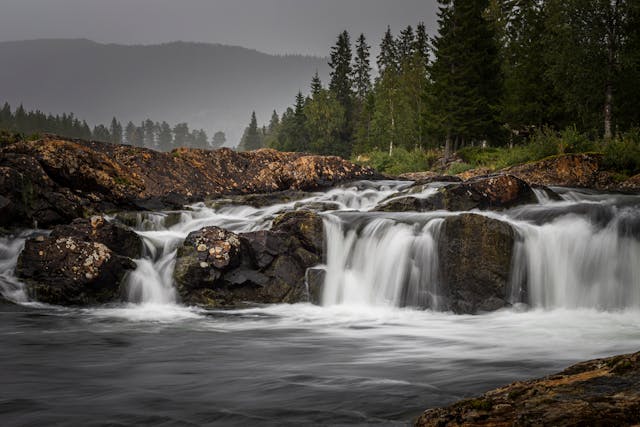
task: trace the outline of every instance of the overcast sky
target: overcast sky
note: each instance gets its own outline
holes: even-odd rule
[[[355,36],[363,31],[371,44],[377,45],[388,24],[395,34],[408,25],[423,21],[432,35],[436,29],[436,0],[0,0],[0,41],[46,38],[87,38],[99,42],[129,44],[152,44],[178,40],[238,45],[269,53],[296,53],[326,56],[338,32],[347,29]]]

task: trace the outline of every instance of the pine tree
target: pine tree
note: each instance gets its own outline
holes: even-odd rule
[[[318,94],[323,89],[322,87],[322,83],[319,77],[317,70],[316,71],[311,82],[311,95],[314,96]]]
[[[122,142],[123,135],[122,134],[123,131],[122,126],[117,120],[114,116],[113,118],[110,127],[110,132],[111,138],[110,142],[114,144],[121,144]]]
[[[173,142],[173,137],[171,128],[169,124],[164,120],[157,128],[157,138],[160,151],[170,151],[173,147],[172,148]]]
[[[484,18],[483,14],[487,7],[487,0],[468,2],[461,0],[440,0],[439,21],[439,35],[434,39],[435,60],[431,69],[432,86],[430,92],[430,118],[436,132],[445,139],[445,156],[450,154],[453,142],[456,148],[470,142],[496,137],[499,129],[496,118],[497,108],[501,94],[500,66],[497,43],[493,26]]]
[[[174,138],[174,147],[188,147],[189,141],[189,137],[190,133],[187,123],[179,123],[174,126],[173,130]]]
[[[256,115],[254,110],[251,115],[249,126],[246,128],[240,143],[238,149],[242,151],[249,151],[258,149],[262,147],[263,138],[262,137],[261,132],[258,128],[257,120]]]
[[[136,127],[133,123],[133,122],[129,121],[126,126],[125,129],[125,137],[127,144],[136,146]]]
[[[364,34],[361,34],[356,41],[356,54],[354,63],[352,79],[356,98],[359,102],[363,102],[371,90],[371,68],[369,60],[370,55],[369,50],[370,48],[367,44]]]
[[[224,145],[226,141],[226,137],[225,133],[221,131],[217,131],[212,138],[211,144],[213,149],[218,149],[224,146]]]

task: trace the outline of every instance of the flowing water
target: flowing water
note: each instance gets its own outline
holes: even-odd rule
[[[538,192],[539,203],[502,212],[480,213],[512,223],[518,237],[514,253],[511,292],[514,308],[476,316],[445,313],[439,310],[437,240],[443,218],[457,213],[386,213],[370,211],[380,202],[410,185],[406,182],[363,182],[310,195],[302,200],[260,208],[227,204],[213,209],[199,203],[184,211],[139,215],[136,228],[144,240],[145,252],[128,280],[128,303],[83,309],[54,307],[28,301],[13,271],[19,252],[30,232],[0,240],[0,285],[5,296],[21,304],[0,306],[0,366],[3,370],[0,391],[0,420],[3,425],[333,425],[405,425],[426,408],[448,403],[512,381],[548,374],[579,360],[639,350],[640,342],[640,198],[556,188],[562,200],[552,200],[545,192]],[[180,305],[171,281],[176,249],[189,232],[211,224],[239,232],[268,228],[278,212],[311,204],[331,209],[323,213],[327,245],[325,290],[321,307],[309,304],[277,305],[236,310],[203,310]],[[434,189],[428,187],[419,197],[429,197]]]

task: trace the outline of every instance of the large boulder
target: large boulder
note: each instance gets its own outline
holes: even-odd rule
[[[55,238],[73,237],[78,240],[83,240],[89,242],[95,242],[103,244],[116,254],[131,258],[138,258],[141,256],[143,243],[139,236],[129,228],[121,224],[107,221],[103,216],[93,216],[89,219],[76,219],[67,225],[59,225],[53,228],[50,237]]]
[[[490,391],[479,397],[464,400],[447,407],[427,410],[416,420],[415,425],[419,427],[472,426],[477,425],[492,426],[628,426],[640,424],[640,353],[635,353],[579,363],[557,374],[539,379],[515,382],[506,386]]]
[[[439,269],[441,278],[440,283],[440,292],[444,299],[444,308],[459,313],[473,313],[495,310],[509,305],[509,282],[515,234],[511,226],[504,222],[477,214],[463,214],[447,217],[444,221],[439,232],[438,243]]]
[[[415,193],[426,190],[428,187],[424,185],[410,188],[393,196],[379,205],[375,210],[391,212],[416,211],[422,212],[436,210],[465,211],[474,209],[487,210],[501,210],[524,204],[536,203],[537,199],[533,190],[526,182],[512,175],[500,174],[473,178],[469,181],[442,186],[433,194],[426,196]]]
[[[105,303],[119,300],[122,294],[120,286],[127,272],[135,268],[135,264],[129,258],[118,255],[102,243],[85,241],[74,237],[46,237],[41,235],[27,240],[24,248],[18,259],[16,273],[19,278],[27,284],[27,292],[31,298],[41,302],[60,305],[81,305]]]
[[[274,220],[272,229],[237,234],[215,227],[207,227],[190,234],[179,249],[174,275],[179,295],[185,303],[211,307],[233,307],[248,303],[292,303],[311,300],[305,281],[306,269],[321,263],[323,248],[323,231],[321,218],[314,213],[306,211],[295,211],[280,215]]]

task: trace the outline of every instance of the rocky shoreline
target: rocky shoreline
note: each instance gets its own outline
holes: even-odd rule
[[[466,399],[447,407],[430,409],[424,412],[415,422],[416,427],[505,426],[630,426],[640,424],[640,352],[582,362],[572,366],[559,373],[539,379],[515,382],[506,386],[490,391],[476,398]]]

